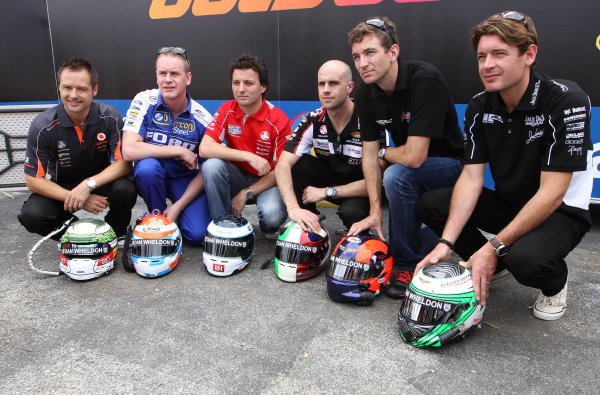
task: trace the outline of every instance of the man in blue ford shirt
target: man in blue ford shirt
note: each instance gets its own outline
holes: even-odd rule
[[[205,129],[212,117],[210,113],[191,98],[187,91],[187,87],[191,82],[190,62],[184,49],[177,47],[164,47],[159,49],[156,61],[156,73],[158,89],[144,91],[137,94],[130,106],[123,130],[123,154],[126,160],[135,161],[134,176],[139,192],[145,201],[149,211],[157,209],[166,216],[179,224],[183,237],[192,244],[201,245],[207,227],[211,220],[198,161],[198,145],[204,134]],[[173,203],[167,208],[166,198]]]

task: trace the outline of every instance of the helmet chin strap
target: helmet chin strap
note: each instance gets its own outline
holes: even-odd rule
[[[63,274],[63,272],[59,270],[60,271],[47,271],[36,268],[33,263],[33,257],[34,253],[39,247],[42,243],[49,239],[53,236],[59,233],[69,226],[71,222],[75,221],[76,216],[73,216],[66,221],[65,221],[61,227],[53,231],[44,237],[36,243],[30,251],[28,255],[28,260],[30,268],[34,271],[40,274],[51,276],[58,276]]]

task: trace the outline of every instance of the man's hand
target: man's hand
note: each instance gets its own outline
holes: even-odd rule
[[[188,149],[181,147],[181,151],[180,149],[179,152],[175,157],[175,159],[180,160],[181,160],[188,169],[192,170],[196,169],[197,165],[198,158],[196,154]]]
[[[245,206],[247,201],[246,194],[245,195],[246,191],[244,188],[233,197],[231,202],[232,206],[232,214],[239,216],[241,215],[242,211]]]
[[[386,241],[386,240],[383,234],[382,225],[382,219],[381,215],[376,215],[372,214],[360,221],[353,224],[348,232],[348,236],[354,236],[367,229],[374,229],[378,235],[381,240]]]
[[[447,261],[450,256],[452,252],[448,246],[444,244],[438,243],[434,249],[425,257],[417,265],[414,271],[415,275],[424,267],[430,265],[435,264],[441,261]]]
[[[181,207],[181,205],[178,205],[177,202],[170,206],[165,209],[162,214],[173,221],[176,221],[184,207]]]
[[[64,201],[64,210],[73,213],[83,208],[86,201],[91,193],[91,189],[87,185],[85,181],[83,181],[69,192],[68,192],[66,197]]]
[[[262,177],[268,174],[271,170],[269,162],[265,159],[255,154],[249,153],[250,157],[247,163],[258,172],[258,177]]]
[[[321,230],[321,227],[318,216],[310,211],[299,207],[296,207],[289,210],[288,214],[290,218],[301,226],[304,231],[310,230],[314,232],[317,232]]]
[[[467,262],[459,262],[464,267],[472,270],[473,286],[476,298],[482,306],[486,304],[486,300],[489,294],[489,283],[491,278],[494,273],[497,266],[497,258],[494,250],[491,244],[487,243],[473,254]]]
[[[109,206],[108,198],[103,196],[94,194],[90,194],[88,198],[83,205],[82,209],[93,214],[97,215]]]
[[[326,188],[318,188],[311,186],[309,186],[304,189],[302,196],[302,200],[304,204],[316,203],[317,202],[326,199],[326,195],[325,192]]]

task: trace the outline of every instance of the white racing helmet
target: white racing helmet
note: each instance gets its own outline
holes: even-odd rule
[[[205,234],[204,242],[203,261],[209,273],[220,277],[232,275],[236,271],[244,269],[246,267],[253,255],[255,243],[255,234],[252,226],[244,217],[233,215],[226,215],[213,220],[210,223]]]
[[[115,266],[115,259],[117,255],[117,238],[113,229],[103,220],[89,218],[76,221],[70,225],[60,239],[60,245],[61,261],[59,266],[61,271],[74,280],[87,280],[96,278],[111,271]]]

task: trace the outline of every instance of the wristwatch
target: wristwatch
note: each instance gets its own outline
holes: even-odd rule
[[[336,189],[333,187],[327,187],[325,191],[326,197],[329,198],[333,198],[337,193]]]
[[[508,247],[503,243],[494,237],[488,241],[492,244],[493,248],[494,246],[496,256],[500,258],[501,257],[503,257],[507,255],[509,251],[509,247]]]
[[[378,155],[379,159],[385,160],[385,158],[384,157],[387,149],[386,147],[379,149]]]
[[[96,181],[91,178],[88,178],[84,181],[86,181],[86,185],[91,189],[89,190],[94,190],[96,187]]]
[[[254,195],[253,191],[246,187],[245,194],[247,200],[250,200],[254,199],[255,195]]]

